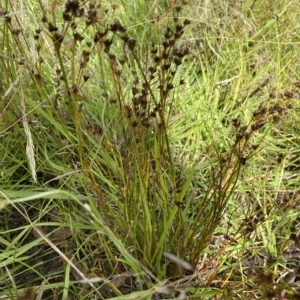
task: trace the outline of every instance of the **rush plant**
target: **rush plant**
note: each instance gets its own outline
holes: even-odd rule
[[[226,269],[226,264],[247,241],[252,233],[264,223],[268,203],[256,209],[243,203],[243,210],[250,214],[241,221],[236,214],[238,210],[238,195],[249,196],[242,188],[249,164],[263,149],[267,136],[290,112],[292,105],[286,101],[288,91],[280,95],[270,94],[244,110],[247,100],[257,97],[270,83],[273,77],[269,76],[245,94],[240,93],[243,75],[233,75],[236,70],[232,64],[237,52],[246,56],[248,48],[233,52],[229,43],[226,49],[232,55],[225,70],[218,69],[224,61],[214,48],[217,39],[211,42],[209,34],[214,27],[197,28],[196,16],[188,18],[193,6],[185,1],[150,1],[146,3],[135,1],[130,5],[119,1],[115,4],[98,1],[67,0],[63,1],[28,3],[23,7],[6,0],[1,6],[1,61],[3,77],[0,82],[2,102],[1,111],[1,148],[4,167],[0,200],[2,232],[0,238],[1,296],[8,296],[12,299],[65,299],[73,297],[79,299],[184,299],[189,295],[196,299],[204,299],[217,295],[229,296],[221,290],[214,290],[214,279]],[[220,232],[230,235],[219,247],[214,241]],[[200,42],[187,42],[195,31],[201,34]],[[228,90],[223,87],[234,82],[237,77],[239,83]],[[211,78],[218,77],[220,82],[209,83],[207,73]],[[299,92],[296,84],[293,95]],[[259,216],[255,225],[252,218]]]

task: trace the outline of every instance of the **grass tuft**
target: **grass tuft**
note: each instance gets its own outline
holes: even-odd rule
[[[115,2],[67,0],[63,1],[14,3],[3,0],[0,5],[1,30],[0,37],[2,76],[0,80],[1,101],[0,126],[1,151],[0,222],[0,296],[12,299],[185,299],[294,299],[299,297],[298,285],[299,263],[296,255],[299,243],[298,224],[298,104],[300,89],[298,70],[296,1],[200,1],[193,3],[186,1]]]

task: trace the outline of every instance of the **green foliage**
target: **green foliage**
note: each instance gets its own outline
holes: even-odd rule
[[[256,292],[264,297],[281,293],[296,294],[281,277],[282,269],[279,258],[298,240],[296,219],[298,162],[297,105],[292,106],[292,99],[299,98],[300,85],[295,77],[297,73],[295,44],[299,43],[289,22],[297,2],[290,1],[231,1],[205,1],[194,4],[183,1],[116,2],[113,6],[105,1],[60,1],[16,4],[1,1],[1,54],[2,76],[0,80],[1,98],[1,176],[0,205],[1,213],[0,296],[8,295],[12,299],[65,299],[72,295],[77,299],[183,299],[210,299],[214,297],[229,299]],[[290,199],[276,203],[282,193]],[[261,256],[269,257],[267,263],[262,262]],[[254,277],[261,278],[261,284],[255,283]],[[288,273],[297,276],[297,269]]]

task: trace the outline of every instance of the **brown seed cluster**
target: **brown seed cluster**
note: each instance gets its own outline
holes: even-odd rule
[[[286,100],[291,99],[295,99],[299,100],[300,98],[300,81],[296,81],[291,89],[287,89],[282,92],[276,93],[278,92],[272,92],[269,94],[269,98],[272,99],[284,99]]]
[[[104,52],[107,56],[112,73],[118,85],[124,80],[123,73],[124,66],[129,67],[132,76],[131,99],[124,99],[120,92],[115,95],[102,94],[112,104],[118,104],[122,109],[124,115],[128,120],[132,127],[136,127],[140,125],[145,128],[149,127],[151,122],[158,116],[160,120],[163,120],[170,93],[174,88],[175,76],[184,58],[190,52],[187,47],[178,45],[185,29],[191,22],[187,19],[180,23],[178,14],[181,10],[181,6],[176,6],[174,13],[173,24],[167,24],[161,36],[161,41],[157,43],[152,42],[150,51],[146,55],[145,62],[136,62],[140,65],[137,67],[132,64],[133,60],[137,61],[137,40],[131,37],[126,27],[117,19],[97,31],[94,37],[94,43],[98,45]],[[124,52],[122,57],[114,49],[114,45],[119,43],[121,40]],[[179,85],[185,84],[183,80],[179,80]],[[125,82],[129,83],[127,77]]]
[[[150,61],[151,63],[144,72],[144,76],[139,76],[134,69],[132,72],[133,77],[132,96],[131,105],[126,105],[126,115],[132,122],[133,127],[139,124],[145,127],[149,127],[150,121],[158,115],[162,121],[163,120],[170,93],[174,88],[174,79],[180,65],[181,65],[184,58],[189,52],[188,48],[177,46],[179,40],[183,35],[185,27],[190,23],[187,19],[180,25],[178,21],[178,17],[175,17],[173,27],[167,26],[163,35],[163,38],[160,44],[156,44],[152,43],[150,55]],[[125,44],[130,51],[134,51],[136,45],[136,41],[131,39],[126,35],[122,37]],[[184,84],[183,80],[179,80],[179,84]],[[158,82],[158,84],[154,84],[154,82]]]
[[[161,32],[157,34],[144,57],[144,61],[139,58],[140,48],[136,39],[132,37],[127,27],[116,17],[118,6],[113,4],[107,9],[91,1],[67,0],[63,6],[58,5],[62,10],[62,22],[58,23],[59,18],[52,15],[52,9],[46,5],[41,5],[42,12],[41,21],[41,26],[36,29],[34,33],[35,46],[39,56],[38,63],[43,64],[42,50],[45,45],[42,33],[51,35],[57,58],[57,65],[55,73],[55,89],[59,91],[62,84],[67,87],[67,91],[63,93],[58,93],[55,99],[55,104],[62,94],[75,99],[81,91],[82,86],[89,80],[88,65],[92,55],[96,52],[103,51],[111,72],[116,83],[117,89],[111,92],[107,91],[102,95],[107,94],[106,99],[112,104],[117,104],[132,126],[135,127],[139,125],[148,129],[151,122],[158,117],[161,123],[165,123],[164,117],[168,110],[167,105],[171,106],[170,94],[176,86],[184,84],[183,80],[174,80],[177,72],[184,59],[189,53],[189,49],[184,45],[179,44],[186,28],[191,22],[186,19],[180,21],[180,13],[185,2],[180,5],[171,4],[170,11],[174,17],[166,22],[165,27],[161,25]],[[66,50],[75,49],[79,43],[81,44],[79,58],[73,61],[77,64],[75,75],[65,72],[59,61]],[[33,76],[39,85],[43,84],[44,78],[39,69],[31,71]],[[124,96],[122,82],[126,82],[128,87],[128,80],[132,80],[130,95]],[[0,11],[1,15],[7,23],[11,23],[11,17],[8,11]],[[13,34],[17,36],[22,32],[17,28],[11,28]],[[116,48],[123,48],[123,54]],[[26,65],[26,61],[19,62]],[[149,40],[153,39],[150,35]]]
[[[277,102],[273,104],[269,104],[269,101],[274,98],[271,94],[267,102],[261,103],[257,109],[252,113],[252,118],[250,122],[246,125],[242,125],[241,119],[237,118],[232,118],[232,124],[235,130],[234,139],[234,145],[235,153],[237,156],[241,165],[245,165],[252,152],[256,150],[259,146],[250,142],[252,136],[258,131],[262,129],[269,124],[278,123],[288,112],[292,108],[292,104],[289,100],[290,96],[294,96],[297,92],[297,91],[290,92],[286,91],[280,94],[280,95],[284,101],[280,104]],[[296,83],[296,89],[298,84]]]
[[[8,11],[4,9],[0,9],[0,17],[2,17],[5,23],[11,23],[11,21],[12,19],[10,14],[9,11]]]

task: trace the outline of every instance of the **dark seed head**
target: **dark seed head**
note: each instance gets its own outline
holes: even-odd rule
[[[4,16],[4,20],[6,23],[10,23],[11,21],[11,17],[7,12]]]
[[[132,52],[134,49],[136,44],[136,40],[132,39],[129,39],[127,42],[128,47]]]
[[[65,7],[65,12],[70,13],[71,13],[75,14],[76,10],[80,9],[79,8],[79,1],[77,0],[70,0],[66,2]]]
[[[21,31],[20,29],[14,29],[13,31],[12,29],[12,33],[15,35],[19,35]],[[35,34],[34,38],[37,39],[39,38],[35,38],[36,36]]]
[[[177,5],[175,8],[175,9],[178,14],[181,10],[182,9],[181,6]]]
[[[77,41],[81,41],[80,42],[84,39],[83,36],[76,32],[73,34],[75,40]]]
[[[176,32],[181,32],[183,28],[183,26],[178,24],[177,24],[175,28],[176,30]]]
[[[49,32],[54,32],[58,30],[58,27],[57,27],[51,23],[48,23],[48,28]]]
[[[186,19],[185,19],[183,23],[184,25],[185,26],[190,24],[192,22],[190,20]]]
[[[153,67],[149,67],[148,69],[151,74],[153,74],[155,72],[155,68]]]
[[[94,38],[94,42],[97,43],[107,34],[107,30],[103,32],[102,33],[99,29],[99,31],[97,31]]]
[[[71,14],[67,12],[63,12],[63,17],[64,21],[68,21],[67,22],[72,20],[72,18]]]
[[[43,15],[41,19],[42,22],[45,23],[49,20],[47,18],[46,15]]]

